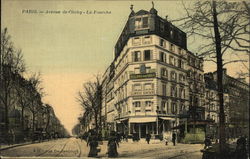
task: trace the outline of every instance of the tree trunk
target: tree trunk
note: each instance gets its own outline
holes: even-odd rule
[[[24,131],[24,106],[20,107],[22,108],[21,113],[21,130]]]
[[[46,123],[45,131],[48,132],[48,128],[50,120],[50,112],[48,115],[47,125]]]
[[[96,111],[95,109],[95,123],[96,127],[95,127],[97,134],[99,129],[98,124],[98,110]]]
[[[32,120],[32,134],[34,134],[35,128],[35,114],[36,113],[32,112],[32,117],[33,115]]]
[[[217,14],[216,7],[216,3],[214,0],[212,3],[213,11],[214,29],[215,39],[216,45],[216,49],[217,67],[217,84],[218,88],[219,104],[219,138],[220,154],[224,154],[223,153],[225,150],[225,142],[226,144],[225,135],[225,119],[224,108],[223,89],[223,63],[221,51],[221,39],[218,27]]]
[[[9,128],[9,115],[7,114],[9,114],[8,97],[7,89],[5,89],[6,93],[5,91],[5,130],[8,134]]]

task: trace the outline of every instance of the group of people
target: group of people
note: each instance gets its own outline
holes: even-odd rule
[[[97,157],[98,153],[99,151],[100,153],[100,149],[98,141],[101,140],[98,138],[98,134],[93,130],[92,129],[89,133],[88,137],[86,138],[87,142],[87,146],[90,146],[90,150],[88,156],[89,157]],[[121,139],[118,134],[114,131],[113,130],[110,134],[110,137],[108,139],[108,145],[107,143],[108,149],[107,151],[108,157],[116,157],[118,156],[117,147],[119,147],[119,143],[121,140]]]

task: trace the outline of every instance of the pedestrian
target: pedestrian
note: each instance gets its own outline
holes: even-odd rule
[[[235,158],[243,159],[247,159],[247,155],[246,142],[246,138],[243,136],[242,136],[237,140],[237,144],[235,152],[236,157]]]
[[[176,135],[175,131],[172,135],[172,140],[174,147],[176,144]]]
[[[98,138],[96,133],[94,133],[96,132],[92,130],[90,134],[91,134],[89,137],[87,145],[91,146],[90,147],[90,150],[88,156],[89,157],[96,157],[98,153],[100,150],[97,149],[98,145]]]
[[[116,133],[113,131],[111,131],[110,136],[108,140],[108,145],[107,143],[108,148],[108,152],[106,153],[108,153],[108,157],[116,157],[118,156],[117,147],[119,147],[119,142],[118,142]]]
[[[211,142],[210,138],[207,136],[204,141],[205,147],[204,145],[204,149],[209,148],[207,147],[211,146],[212,143]]]
[[[118,131],[116,134],[116,139],[118,143],[121,142],[121,135]]]
[[[151,137],[150,133],[147,133],[146,136],[146,140],[148,144],[149,144]]]

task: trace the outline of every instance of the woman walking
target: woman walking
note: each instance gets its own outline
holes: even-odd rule
[[[118,143],[116,135],[114,131],[113,130],[110,134],[110,136],[108,142],[108,157],[116,157],[118,156],[117,147],[118,145],[119,147],[119,143]]]
[[[98,148],[98,138],[95,132],[93,131],[91,131],[90,134],[87,145],[90,145],[90,150],[88,156],[89,157],[96,157],[98,153],[97,146]]]

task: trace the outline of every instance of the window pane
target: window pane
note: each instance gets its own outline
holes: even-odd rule
[[[140,51],[135,51],[134,54],[134,60],[135,62],[140,61],[141,61],[141,55]]]
[[[151,51],[149,50],[145,50],[144,53],[144,60],[146,61],[151,60]]]
[[[142,28],[147,28],[148,26],[148,17],[143,17],[143,23],[142,21],[143,25],[142,23]]]

